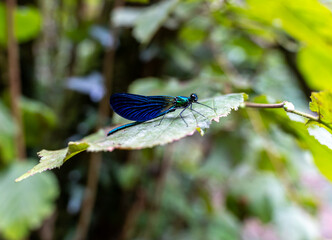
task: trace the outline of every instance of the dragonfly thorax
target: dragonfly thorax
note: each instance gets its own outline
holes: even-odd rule
[[[177,96],[175,99],[175,105],[174,103],[175,108],[183,108],[187,106],[191,103],[190,100],[190,98],[183,96]]]
[[[197,94],[193,93],[189,96],[191,97],[179,96],[178,95],[175,99],[175,108],[185,108],[190,105],[194,102],[196,103],[198,101],[198,97]]]

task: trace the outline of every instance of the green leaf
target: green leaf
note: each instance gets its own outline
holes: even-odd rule
[[[271,1],[257,0],[249,0],[245,2],[249,5],[248,6],[245,13],[253,19],[257,20],[274,28],[283,30],[298,40],[306,42],[308,45],[325,46],[332,50],[328,45],[332,38],[332,33],[330,30],[332,27],[332,16],[329,9],[318,1],[314,0],[294,0],[290,1],[286,0]]]
[[[307,124],[309,134],[312,136],[313,136],[322,144],[326,146],[332,150],[332,131],[331,129],[327,129],[324,125],[315,123],[316,122],[310,122],[310,124]]]
[[[326,146],[332,150],[332,108],[331,104],[332,100],[332,90],[329,91],[325,91],[314,93],[313,92],[311,96],[312,102],[310,102],[310,109],[318,114],[319,118],[319,122],[314,121],[310,121],[307,125],[308,129],[310,135],[314,136],[320,143]]]
[[[229,95],[220,96],[213,98],[200,101],[216,109],[216,111],[201,105],[195,104],[193,108],[205,116],[205,118],[188,110],[183,113],[183,116],[188,125],[188,128],[179,116],[179,110],[166,115],[162,123],[158,126],[160,119],[155,119],[120,131],[106,138],[106,130],[101,130],[77,142],[70,142],[67,148],[55,151],[51,151],[43,150],[37,154],[42,158],[39,164],[16,180],[19,181],[37,173],[60,166],[67,160],[78,153],[85,150],[94,152],[101,151],[112,151],[115,149],[139,149],[152,147],[169,143],[180,139],[190,135],[194,134],[196,130],[203,133],[203,129],[208,128],[213,120],[218,122],[220,117],[225,117],[230,114],[232,109],[237,110],[244,101],[246,96],[245,94],[227,94]]]
[[[159,3],[158,3],[146,8],[146,10],[137,18],[133,32],[134,37],[141,43],[145,44],[149,42],[153,36],[166,20],[170,13],[173,11],[179,0],[165,0]]]
[[[15,15],[15,32],[16,36],[19,41],[20,42],[24,42],[32,39],[36,37],[39,33],[41,26],[41,18],[40,13],[38,9],[33,7],[28,7],[24,6],[26,7],[20,7],[16,10]]]
[[[312,102],[310,104],[310,109],[314,112],[316,112],[319,116],[320,121],[325,124],[325,125],[331,129],[332,129],[332,104],[331,106],[332,100],[332,90],[328,90],[330,91],[323,91],[315,93],[312,93],[311,98]]]
[[[324,48],[310,47],[303,47],[299,52],[297,56],[297,63],[302,73],[304,73],[306,81],[310,88],[318,90],[331,89],[332,85],[331,78],[332,80],[332,71],[331,67],[332,63],[332,51],[328,51]]]
[[[40,163],[24,174],[20,177],[14,181],[18,182],[24,179],[37,173],[41,173],[41,172],[59,167],[67,160],[77,154],[85,150],[86,150],[89,145],[87,143],[81,142],[83,143],[77,142],[69,142],[68,147],[60,150],[52,151],[43,150],[38,153],[41,159],[40,158]]]
[[[240,20],[246,15],[250,19],[241,20],[247,25],[251,23],[257,28],[261,28],[265,32],[273,32],[274,37],[278,42],[282,44],[287,48],[290,44],[280,32],[285,32],[295,39],[299,41],[303,47],[298,57],[298,64],[300,69],[306,76],[306,81],[310,87],[317,90],[331,88],[331,81],[329,80],[332,74],[330,67],[332,51],[331,43],[332,39],[332,18],[331,11],[319,1],[313,0],[294,0],[290,1],[286,0],[271,1],[257,0],[247,0],[245,8],[235,8],[235,11],[238,11]]]
[[[37,8],[25,6],[21,6],[16,8],[14,14],[14,25],[15,35],[19,43],[28,41],[36,37],[39,33],[41,26],[41,16],[39,11]],[[7,36],[6,9],[4,4],[0,3],[0,43],[5,44],[7,40]]]
[[[14,180],[17,175],[29,169],[34,165],[30,162],[27,161],[23,162],[17,162],[10,167],[0,172],[0,222],[0,233],[7,239],[24,239],[28,234],[30,230],[38,228],[44,219],[48,217],[55,209],[54,201],[58,195],[58,188],[56,180],[52,173],[43,174],[22,183],[15,183]]]
[[[309,135],[315,135],[309,129],[309,133],[305,126],[301,123],[295,122],[293,122],[288,126],[293,129],[290,131],[294,130],[298,136],[300,140],[301,146],[306,148],[309,149],[312,154],[314,162],[317,167],[324,176],[331,181],[332,181],[332,150],[328,148],[328,147],[324,145],[324,142],[319,142],[317,138]]]
[[[167,19],[169,15],[175,8],[179,1],[180,0],[165,0],[145,8],[129,7],[122,7],[115,10],[112,15],[112,23],[116,26],[134,27],[133,32],[134,37],[140,42],[144,44],[148,43],[157,31],[163,24]]]

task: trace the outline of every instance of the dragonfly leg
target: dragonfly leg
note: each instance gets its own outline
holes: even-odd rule
[[[207,118],[205,116],[192,108],[192,103],[190,106],[190,110],[195,112],[205,118]]]
[[[163,120],[164,119],[166,114],[165,113],[159,122],[159,124],[155,125],[155,127],[160,125]]]
[[[194,102],[201,105],[202,105],[211,109],[215,111],[216,111],[216,108],[213,108],[205,104],[203,104],[199,102]]]
[[[182,115],[182,114],[189,106],[190,105],[187,106],[181,111],[179,115],[180,115],[181,118],[185,123],[188,128],[188,125],[186,121],[184,119]]]
[[[155,127],[160,125],[163,120],[164,119],[166,114],[170,112],[173,112],[177,109],[175,108],[171,109],[168,110],[170,111],[165,112],[163,115],[162,119],[160,120],[159,124],[155,125]]]

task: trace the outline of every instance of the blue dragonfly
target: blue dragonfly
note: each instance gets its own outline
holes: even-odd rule
[[[199,104],[209,108],[215,111],[215,109],[202,103],[198,102],[198,98],[197,94],[193,93],[188,97],[182,96],[176,96],[178,97],[160,95],[154,96],[146,96],[134,94],[124,93],[115,93],[110,98],[110,104],[114,112],[122,117],[136,122],[134,122],[117,127],[108,132],[107,136],[111,135],[118,131],[129,127],[134,126],[155,118],[162,117],[158,125],[160,125],[164,118],[167,113],[173,112],[178,109],[183,109],[179,115],[186,125],[187,127],[188,125],[181,114],[188,108],[192,111],[204,117],[205,116],[193,109],[192,106],[193,103]]]

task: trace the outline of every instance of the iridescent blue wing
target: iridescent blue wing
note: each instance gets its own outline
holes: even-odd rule
[[[110,104],[112,108],[116,113],[122,117],[133,121],[137,121],[141,122],[149,120],[160,116],[170,111],[174,107],[175,101],[175,97],[167,96],[145,96],[133,94],[123,93],[118,93],[112,95],[110,99]]]

